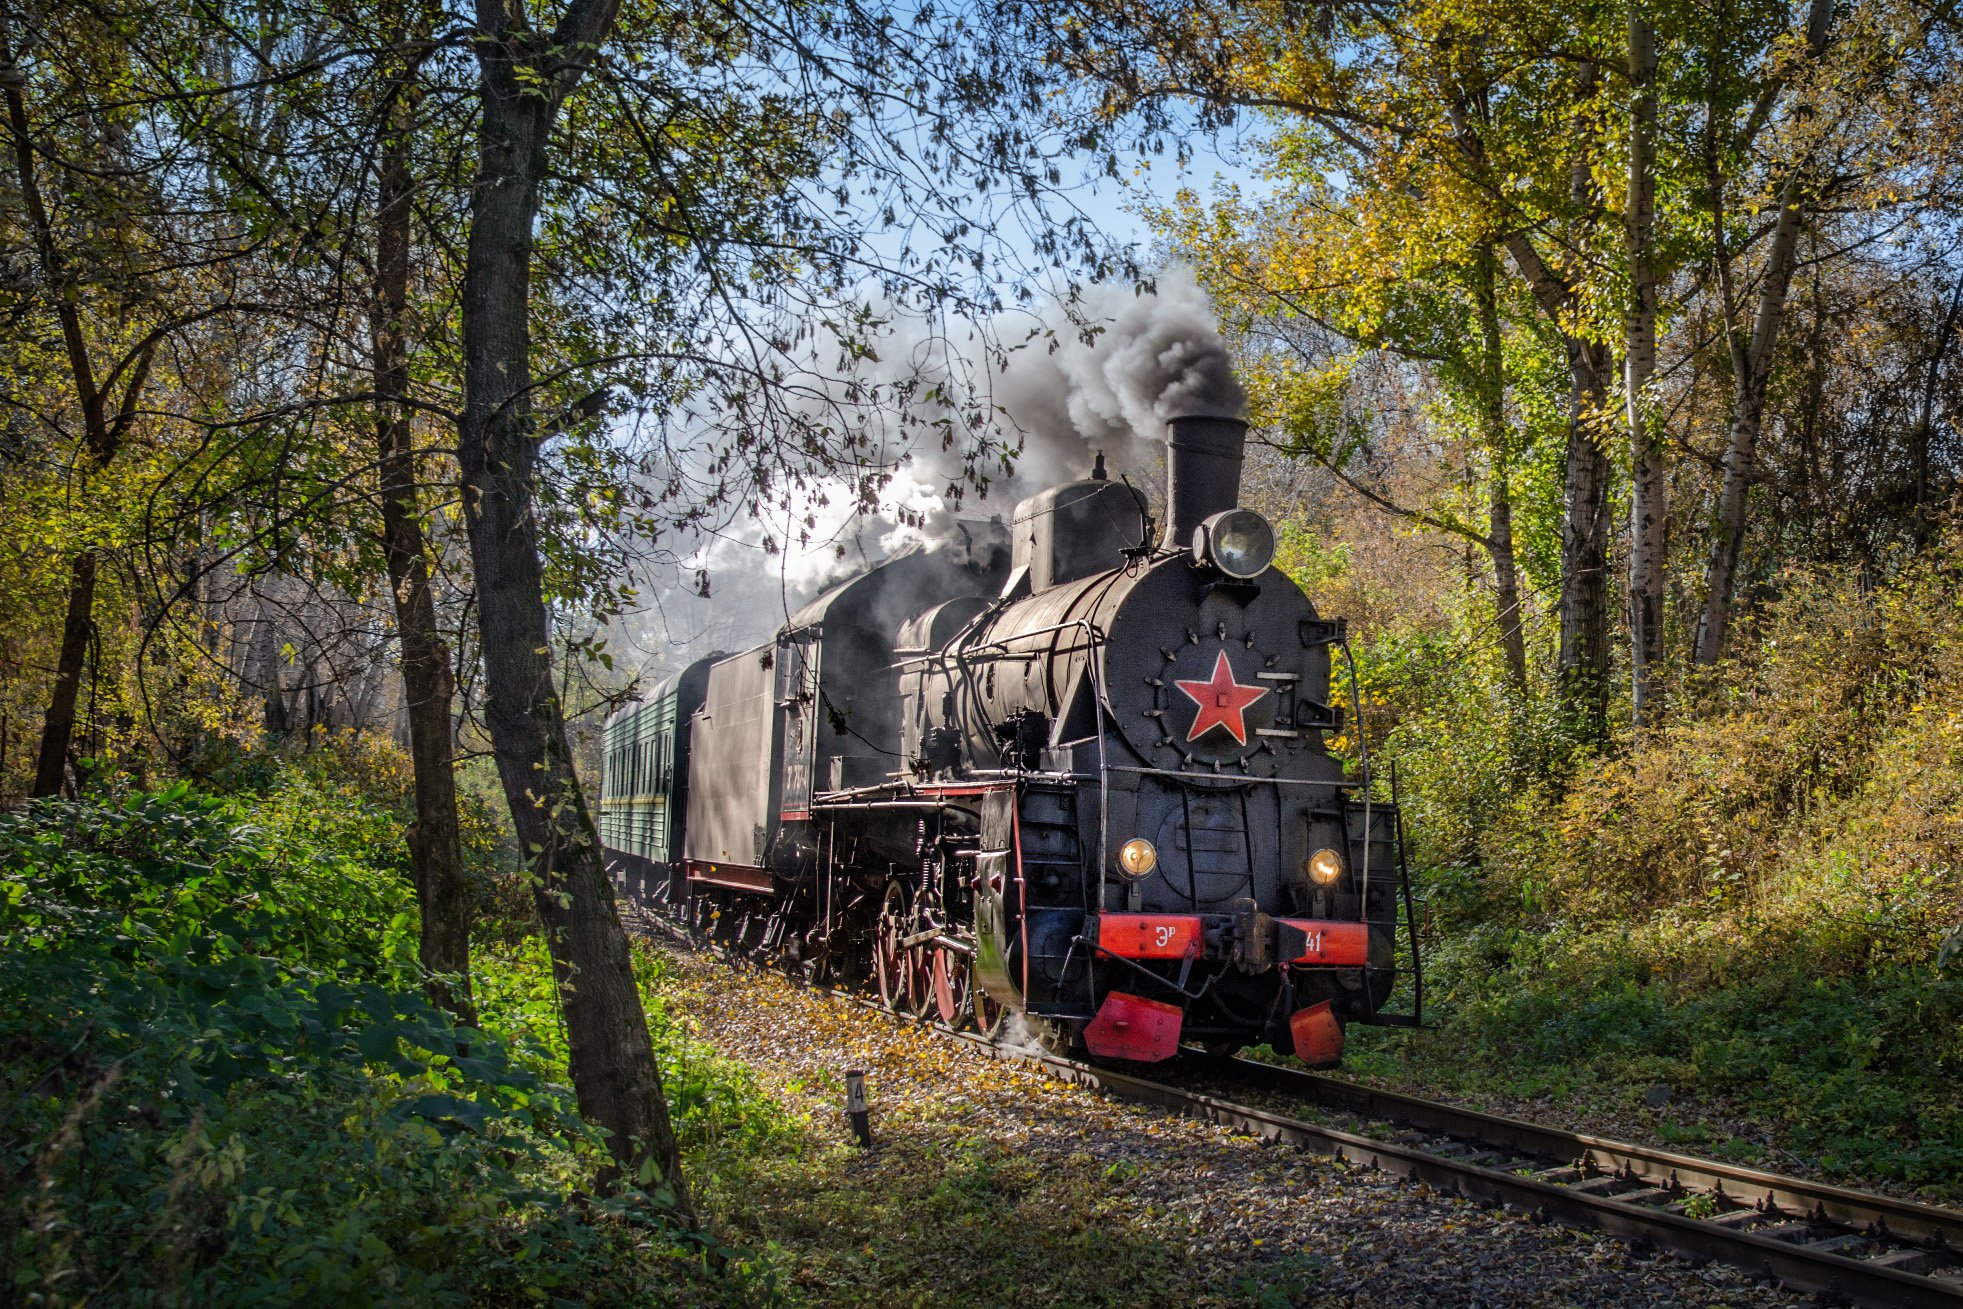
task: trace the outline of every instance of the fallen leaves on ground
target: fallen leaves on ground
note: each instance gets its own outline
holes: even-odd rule
[[[673,1013],[724,1054],[747,1062],[793,1126],[764,1151],[710,1151],[702,1160],[702,1194],[724,1238],[757,1250],[795,1300],[817,1305],[1128,1306],[1465,1306],[1730,1306],[1757,1309],[1806,1303],[1723,1266],[1696,1268],[1668,1256],[1641,1257],[1617,1242],[1505,1213],[1391,1177],[1103,1096],[954,1043],[924,1028],[797,985],[781,975],[679,952],[662,988]],[[846,1069],[865,1069],[875,1149],[853,1146],[842,1109]]]

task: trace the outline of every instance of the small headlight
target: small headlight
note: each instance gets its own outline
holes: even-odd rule
[[[1236,580],[1250,580],[1266,570],[1272,561],[1276,544],[1273,528],[1261,514],[1247,509],[1234,509],[1217,514],[1206,520],[1196,535],[1195,547],[1200,558]]]
[[[1340,878],[1343,870],[1342,857],[1333,849],[1324,848],[1314,852],[1305,863],[1305,871],[1313,882],[1321,886],[1330,886]]]
[[[1131,878],[1142,878],[1150,874],[1156,867],[1158,858],[1156,850],[1151,842],[1142,838],[1133,838],[1122,846],[1119,853],[1119,863],[1124,874]]]

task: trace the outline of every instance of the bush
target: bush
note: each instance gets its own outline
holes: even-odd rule
[[[1868,590],[1851,574],[1820,572],[1790,576],[1737,658],[1689,689],[1667,731],[1636,741],[1577,774],[1558,798],[1545,791],[1494,826],[1484,850],[1489,864],[1510,871],[1529,902],[1557,916],[1626,921],[1667,913],[1761,928],[1776,924],[1836,942],[1835,959],[1860,968],[1870,955],[1926,958],[1963,908],[1955,878],[1963,860],[1963,595],[1952,554],[1926,557],[1884,590]]]
[[[582,1302],[701,1301],[734,1293],[706,1276],[648,1196],[595,1200],[581,1193],[602,1149],[556,1085],[550,1045],[456,1029],[421,997],[415,965],[414,912],[398,861],[400,836],[389,816],[303,772],[288,771],[264,796],[221,801],[186,790],[38,806],[0,818],[0,1072],[4,1279],[21,1304],[534,1303],[575,1292]],[[511,983],[502,964],[490,971],[485,1026],[497,1027]],[[683,1110],[692,1131],[715,1114]]]

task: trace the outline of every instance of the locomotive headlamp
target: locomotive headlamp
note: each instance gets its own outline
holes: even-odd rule
[[[1133,879],[1142,879],[1155,870],[1158,860],[1157,851],[1151,842],[1143,838],[1134,838],[1124,843],[1119,852],[1119,864],[1124,875]]]
[[[1231,509],[1208,518],[1195,533],[1194,548],[1196,557],[1238,580],[1251,580],[1268,568],[1274,556],[1276,544],[1273,528],[1261,514],[1249,509]]]
[[[1324,848],[1314,852],[1305,863],[1305,870],[1309,878],[1317,885],[1326,887],[1334,884],[1341,876],[1343,869],[1343,859],[1336,850]]]

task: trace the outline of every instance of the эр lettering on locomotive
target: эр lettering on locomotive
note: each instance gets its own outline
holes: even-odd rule
[[[1346,1023],[1410,1021],[1383,1009],[1394,985],[1396,933],[1412,928],[1396,814],[1327,751],[1344,715],[1330,701],[1331,659],[1345,637],[1272,562],[1274,530],[1257,512],[1237,507],[1246,424],[1206,414],[1169,420],[1167,523],[1155,542],[1144,496],[1102,469],[1021,501],[1010,523],[963,523],[954,541],[903,550],[816,598],[759,648],[696,662],[606,724],[601,838],[626,891],[741,949],[773,956],[817,979],[873,984],[891,1009],[999,1030],[1018,1013],[1048,1049],[1137,1061],[1166,1060],[1184,1044],[1218,1054],[1259,1042],[1318,1066],[1340,1060]]]

